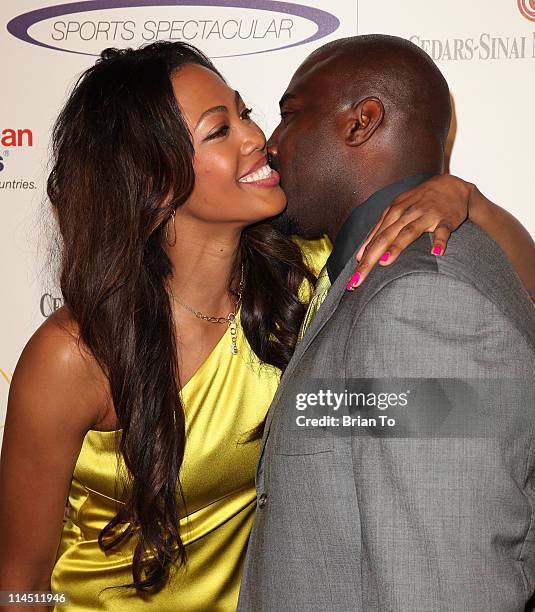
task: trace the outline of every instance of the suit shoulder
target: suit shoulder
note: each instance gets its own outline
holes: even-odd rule
[[[343,362],[347,372],[356,377],[381,376],[403,377],[408,375],[441,377],[490,376],[494,378],[504,376],[532,378],[534,373],[535,339],[513,319],[505,314],[486,296],[471,285],[450,276],[420,272],[398,277],[369,299],[353,321],[346,320],[349,328],[346,332],[343,353]]]
[[[451,235],[444,255],[437,257],[431,253],[432,234],[424,234],[404,251],[400,255],[395,263],[388,267],[390,272],[385,273],[383,282],[378,283],[377,290],[379,290],[391,281],[406,274],[427,273],[435,277],[435,283],[442,277],[447,277],[461,282],[477,291],[491,301],[509,317],[534,321],[535,312],[531,298],[506,255],[497,243],[483,230],[469,220],[464,223]]]
[[[493,293],[469,278],[462,278],[457,275],[421,270],[415,270],[392,279],[369,297],[359,310],[353,330],[357,330],[376,321],[378,325],[385,325],[390,321],[396,321],[403,326],[412,328],[419,333],[429,334],[429,336],[443,335],[449,339],[466,341],[475,336],[488,337],[503,333],[517,337],[517,346],[531,346],[531,351],[535,351],[535,309],[528,296],[505,295],[498,286]]]

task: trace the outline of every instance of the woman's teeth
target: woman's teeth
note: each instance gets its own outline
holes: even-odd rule
[[[238,180],[239,182],[246,183],[254,182],[266,179],[271,176],[272,170],[267,164],[261,168],[253,173],[247,175]]]

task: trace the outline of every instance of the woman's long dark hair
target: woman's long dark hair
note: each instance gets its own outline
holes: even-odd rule
[[[127,501],[101,533],[98,541],[104,550],[115,548],[135,536],[131,585],[140,591],[156,590],[164,584],[172,565],[186,562],[186,552],[179,530],[179,517],[184,511],[179,476],[185,448],[185,418],[179,395],[177,352],[172,311],[167,284],[173,268],[164,248],[165,226],[173,210],[187,200],[194,186],[193,143],[171,87],[171,76],[185,64],[199,64],[219,74],[208,58],[195,48],[183,43],[158,42],[136,50],[105,49],[97,63],[81,76],[58,118],[53,131],[53,168],[48,180],[48,194],[55,211],[61,235],[61,287],[64,300],[79,328],[80,342],[91,351],[108,379],[122,436],[119,450],[128,472],[123,483]],[[305,308],[298,299],[298,289],[304,278],[314,281],[295,244],[266,221],[244,229],[231,285],[235,283],[243,262],[246,282],[242,302],[242,325],[252,349],[261,360],[284,370],[292,354]]]

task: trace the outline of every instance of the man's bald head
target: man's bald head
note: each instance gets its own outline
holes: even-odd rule
[[[305,60],[295,75],[324,71],[329,77],[326,82],[330,84],[329,93],[336,98],[333,104],[352,104],[366,97],[376,97],[383,102],[387,114],[411,124],[416,131],[437,137],[444,147],[448,133],[451,117],[450,95],[447,83],[437,66],[425,52],[409,41],[398,37],[383,35],[365,35],[341,39],[328,43],[315,51]]]
[[[309,236],[332,230],[328,223],[341,218],[350,201],[352,209],[380,188],[407,176],[423,172],[442,172],[445,146],[451,115],[449,89],[444,78],[429,56],[415,45],[401,38],[383,35],[365,35],[330,42],[312,53],[297,70],[281,100],[281,122],[270,139],[270,147],[281,172],[283,186],[288,196],[288,214],[296,218],[305,234]]]

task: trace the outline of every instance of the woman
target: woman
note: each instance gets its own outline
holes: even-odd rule
[[[330,253],[327,241],[291,240],[263,221],[280,213],[286,205],[277,174],[266,165],[265,138],[237,93],[230,89],[208,59],[192,47],[177,43],[157,43],[136,51],[106,50],[97,64],[82,76],[61,113],[54,131],[54,167],[47,186],[62,238],[61,286],[66,305],[42,325],[24,349],[12,381],[2,455],[0,590],[63,590],[71,598],[66,610],[232,610],[236,606],[243,557],[255,507],[254,473],[259,440],[249,434],[263,421],[283,370],[291,356],[316,274]],[[456,209],[459,222],[466,216],[465,192],[461,192]],[[66,497],[69,516],[61,526]],[[433,214],[434,226],[442,220],[441,212]],[[304,266],[303,255],[314,271]]]

